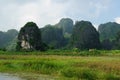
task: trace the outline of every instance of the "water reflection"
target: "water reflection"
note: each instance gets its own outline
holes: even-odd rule
[[[4,74],[0,73],[0,80],[23,80],[18,77],[7,74]]]
[[[40,76],[36,75],[38,76],[34,75],[22,74],[21,74],[20,78],[18,75],[13,75],[5,73],[0,73],[0,80],[55,80],[55,78],[48,76],[38,75]],[[23,75],[24,75],[24,76],[23,77]]]

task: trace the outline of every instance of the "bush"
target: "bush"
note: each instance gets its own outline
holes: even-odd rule
[[[30,61],[23,63],[25,70],[26,68],[29,72],[31,70],[36,71],[43,74],[51,74],[59,70],[62,66],[55,62],[47,61],[42,60],[40,61]]]
[[[61,73],[63,76],[71,78],[74,77],[75,71],[74,69],[70,68],[65,68],[67,69],[63,69],[61,72]]]
[[[0,48],[0,51],[6,51],[6,48]]]
[[[120,77],[116,75],[112,74],[107,74],[106,79],[107,80],[120,80]]]
[[[63,69],[61,72],[62,75],[69,78],[74,78],[72,77],[79,79],[92,80],[96,80],[97,79],[97,75],[95,71],[88,69],[82,68],[84,69],[76,68],[78,69],[74,68],[65,68],[67,69]]]
[[[80,52],[80,55],[83,56],[97,56],[101,55],[101,52],[100,51],[95,49],[90,49],[92,50],[86,51],[88,50]]]
[[[96,80],[97,78],[97,74],[95,73],[96,72],[88,69],[84,70],[83,70],[82,74],[82,78],[88,80]]]

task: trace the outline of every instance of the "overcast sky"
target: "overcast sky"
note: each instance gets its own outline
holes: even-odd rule
[[[58,23],[61,18],[70,18],[74,20],[75,21],[85,20],[90,21],[92,22],[94,26],[98,26],[99,24],[104,23],[111,21],[114,22],[114,21],[120,23],[120,0],[0,0],[0,30],[5,31],[6,31],[9,29],[15,29],[19,30],[22,26],[23,27],[26,22],[32,21],[36,23],[40,27],[46,26],[44,25],[49,24],[55,25],[53,24]]]

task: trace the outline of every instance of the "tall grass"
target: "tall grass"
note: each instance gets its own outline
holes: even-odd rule
[[[84,57],[78,56],[72,56],[48,55],[28,55],[28,54],[26,55],[0,55],[0,72],[24,72],[40,74],[45,74],[55,76],[62,77],[62,80],[67,78],[67,80],[82,80],[80,79],[87,80],[119,80],[120,78],[120,58],[118,57],[104,56],[98,57],[100,56],[82,56]],[[35,54],[34,52],[33,54]],[[68,54],[67,52],[66,54]]]

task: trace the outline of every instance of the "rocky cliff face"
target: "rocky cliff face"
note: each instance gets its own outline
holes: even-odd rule
[[[38,27],[35,23],[31,22],[29,22],[23,27],[22,27],[19,33],[18,38],[18,43],[17,47],[21,49],[30,50],[40,50],[41,48],[41,43],[42,43],[41,39],[41,35],[40,31]]]
[[[33,48],[32,45],[30,45],[28,41],[22,40],[21,45],[22,48],[25,49],[32,49]]]

